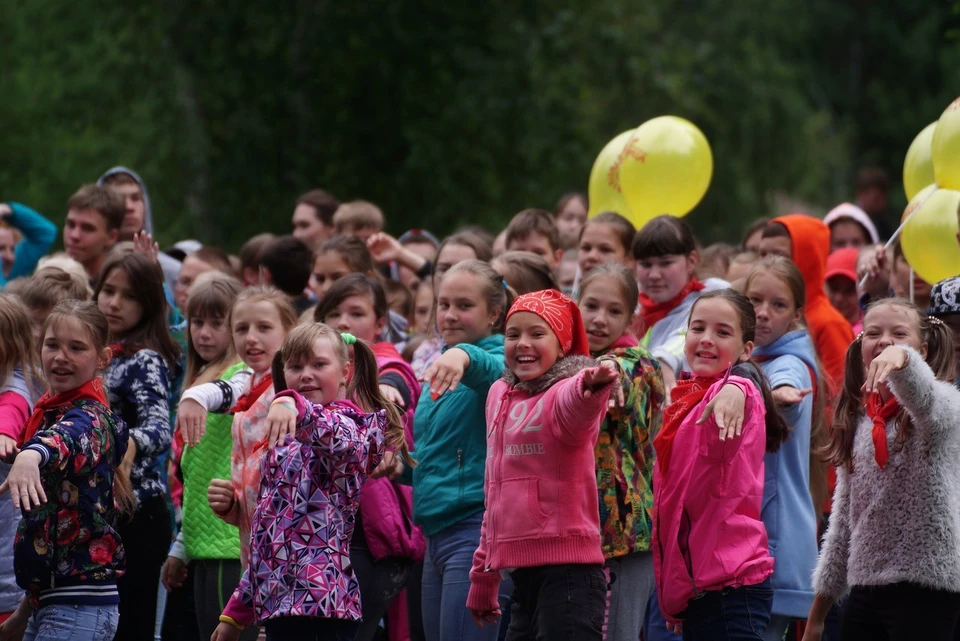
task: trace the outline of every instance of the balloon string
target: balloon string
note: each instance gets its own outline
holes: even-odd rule
[[[901,223],[884,246],[885,250],[889,249],[899,236],[912,217],[916,214],[929,199],[939,188],[937,188],[930,192],[917,206]],[[865,274],[859,283],[858,287],[862,289],[869,277],[869,274]],[[912,267],[911,269],[911,277],[912,275]],[[911,286],[911,293],[912,291],[912,284]],[[912,299],[912,292],[911,294],[911,301]]]
[[[914,278],[914,271],[911,266],[909,277],[910,275],[909,290],[909,299],[911,303],[915,303]]]
[[[579,265],[578,265],[575,276],[571,291],[571,296],[575,301],[579,296],[579,285],[581,278],[581,270]]]

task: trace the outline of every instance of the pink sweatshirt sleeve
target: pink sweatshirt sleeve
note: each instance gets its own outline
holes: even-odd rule
[[[575,376],[557,384],[554,395],[555,437],[568,444],[573,445],[596,439],[600,422],[605,415],[610,395],[615,385],[621,384],[617,379],[587,397],[583,386],[584,372],[582,371]]]
[[[249,574],[250,570],[249,567],[244,571],[239,584],[231,596],[226,605],[223,612],[223,616],[229,617],[239,625],[246,627],[256,623],[256,616],[252,605],[251,590],[251,586],[249,580]]]
[[[15,392],[0,393],[0,434],[7,436],[19,442],[23,434],[23,430],[30,414],[29,404],[21,395]]]
[[[499,571],[486,569],[486,514],[485,512],[481,528],[480,542],[473,559],[473,565],[469,574],[471,583],[466,605],[468,609],[480,611],[492,611],[499,607],[498,595],[501,578]]]

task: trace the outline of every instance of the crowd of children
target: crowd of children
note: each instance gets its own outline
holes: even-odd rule
[[[897,242],[887,247],[874,196],[836,206],[823,219],[796,213],[751,222],[740,245],[701,246],[687,221],[664,214],[636,227],[614,211],[592,216],[583,194],[565,194],[553,210],[524,209],[497,235],[472,225],[441,239],[421,228],[391,237],[382,210],[366,200],[343,203],[319,188],[294,201],[291,235],[258,234],[234,255],[192,240],[159,250],[146,184],[134,171],[117,166],[67,199],[62,252],[50,255],[58,229],[20,202],[0,203],[0,494],[0,633],[0,641],[96,640],[277,641],[714,640],[960,639],[960,275],[933,285],[915,276]]]

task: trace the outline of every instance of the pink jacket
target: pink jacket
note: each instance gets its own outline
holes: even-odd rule
[[[496,608],[501,569],[574,563],[603,565],[601,546],[594,448],[612,385],[585,399],[582,368],[596,365],[590,358],[568,357],[561,360],[537,380],[511,385],[502,378],[491,387],[486,403],[487,455],[485,474],[485,509],[479,546],[474,556],[467,606],[472,609],[489,610]]]
[[[378,560],[387,557],[397,557],[421,561],[424,555],[426,544],[421,529],[413,524],[412,487],[399,484],[386,478],[371,479],[364,484],[360,502],[363,531],[371,554]],[[394,346],[386,341],[372,345],[381,377],[387,374],[397,374],[402,378],[409,391],[411,401],[404,410],[402,417],[409,449],[413,450],[413,416],[421,390],[411,367],[401,357]]]
[[[691,600],[706,591],[715,591],[730,586],[759,584],[772,574],[774,561],[769,552],[767,534],[760,516],[764,482],[764,459],[766,442],[765,409],[760,391],[748,380],[733,375],[728,382],[737,384],[747,395],[742,437],[720,442],[718,428],[713,418],[702,425],[695,425],[706,404],[716,395],[723,383],[719,381],[711,386],[703,400],[687,414],[674,439],[667,480],[661,478],[661,465],[656,466],[654,476],[655,499],[652,537],[656,583],[661,610],[668,621],[676,622]]]

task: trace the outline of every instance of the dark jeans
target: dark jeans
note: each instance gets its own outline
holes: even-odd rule
[[[266,637],[266,641],[353,641],[358,627],[358,622],[336,619],[309,617],[283,617],[266,621],[264,625]]]
[[[762,641],[766,628],[770,621],[773,599],[773,592],[769,579],[760,584],[706,592],[701,596],[690,601],[687,610],[681,615],[683,636],[684,641],[742,641],[751,640]]]
[[[141,504],[131,520],[121,519],[118,530],[123,543],[126,556],[126,573],[117,581],[120,597],[118,630],[115,641],[148,641],[154,639],[158,589],[162,565],[165,561],[171,544],[172,527],[170,514],[164,498],[156,495]]]
[[[603,624],[605,615],[607,583],[602,565],[568,565],[521,568],[512,573],[514,587],[512,612],[506,641],[562,640],[567,641],[601,641],[603,637]]]
[[[953,641],[960,613],[960,593],[949,592],[907,583],[899,583],[883,586],[853,586],[846,602],[846,607],[841,625],[841,641],[869,640],[874,641],[911,641],[918,638],[927,641]]]
[[[408,559],[389,557],[377,561],[367,547],[354,539],[350,552],[350,558],[353,569],[360,586],[363,618],[356,635],[356,641],[374,641],[380,623],[390,605],[406,585],[412,561]]]

